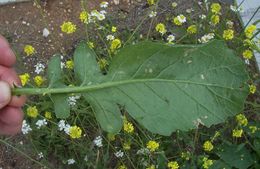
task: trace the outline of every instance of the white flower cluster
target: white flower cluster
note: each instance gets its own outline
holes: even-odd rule
[[[116,38],[112,35],[107,35],[106,38],[108,41],[111,41],[115,39]]]
[[[58,124],[59,130],[59,131],[63,131],[67,134],[69,135],[70,129],[71,126],[68,124],[66,124],[64,120],[60,120]]]
[[[22,127],[22,129],[21,130],[24,135],[30,133],[28,132],[32,131],[32,129],[28,123],[27,124],[26,120],[23,120]]]
[[[137,151],[137,155],[146,155],[150,153],[149,149],[145,148],[142,148]]]
[[[156,17],[157,16],[157,12],[155,11],[151,11],[149,15],[150,18]]]
[[[168,43],[172,43],[175,39],[175,36],[173,35],[169,35],[167,38]]]
[[[94,10],[92,10],[90,14],[89,22],[94,22],[96,18],[97,19],[100,21],[104,20],[106,17],[105,18],[106,11],[103,10],[99,12],[100,11]]]
[[[185,16],[181,14],[182,15],[178,15],[177,18],[180,23],[185,23],[186,21],[186,17]]]
[[[100,3],[100,7],[103,8],[107,8],[109,4],[108,2],[104,1]]]
[[[36,123],[38,129],[39,129],[43,126],[46,126],[47,124],[47,120],[45,119],[41,120],[38,120]]]
[[[67,161],[68,165],[71,165],[75,163],[76,161],[73,159],[68,159]]]
[[[214,38],[215,34],[214,36],[214,33],[210,33],[208,34],[207,34],[203,36],[199,39],[197,40],[201,43],[206,43],[210,41],[210,40]]]
[[[120,150],[115,153],[113,154],[118,158],[122,158],[124,156],[124,152],[123,152]]]
[[[80,96],[78,95],[74,96],[70,96],[68,99],[68,102],[70,106],[75,106],[77,102],[78,99],[80,99]]]
[[[38,63],[34,66],[35,68],[35,73],[40,74],[42,72],[44,72],[45,67],[42,63]]]
[[[97,136],[94,140],[93,143],[96,145],[94,146],[101,147],[103,146],[102,141],[102,137],[101,136]]]

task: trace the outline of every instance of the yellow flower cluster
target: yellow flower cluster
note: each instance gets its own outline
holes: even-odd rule
[[[61,31],[65,33],[70,34],[74,33],[76,30],[76,25],[71,22],[64,22],[61,26]]]
[[[134,132],[134,128],[133,124],[127,121],[124,121],[124,123],[123,128],[125,132],[129,133],[133,133]]]
[[[111,52],[114,52],[115,50],[120,48],[121,46],[121,40],[117,38],[115,39],[111,42],[111,44],[110,48]]]
[[[25,86],[28,82],[30,79],[30,75],[27,73],[20,75],[19,76],[22,86]]]
[[[117,169],[126,169],[128,168],[124,165],[120,165]]]
[[[197,26],[196,25],[192,25],[187,28],[187,33],[192,34],[198,33],[197,32]]]
[[[184,23],[186,22],[186,17],[183,15],[182,14],[178,15],[178,16],[173,18],[173,23],[178,26],[180,26]]]
[[[221,9],[221,5],[218,3],[212,3],[211,8],[211,12],[215,14],[219,14]]]
[[[236,114],[236,120],[238,124],[238,125],[243,126],[247,126],[248,122],[247,118],[242,114],[238,114],[237,116]]]
[[[114,33],[117,31],[117,27],[113,26],[112,25],[111,31]]]
[[[67,62],[66,60],[66,67],[67,69],[71,69],[71,71],[74,67],[74,62],[72,60],[68,60]]]
[[[44,115],[46,119],[52,119],[52,115],[51,112],[46,111]]]
[[[167,165],[169,169],[178,169],[179,168],[179,164],[175,161],[170,161],[170,163],[169,161]]]
[[[151,140],[147,143],[147,148],[152,152],[156,151],[159,147],[159,143],[155,141]]]
[[[87,42],[88,47],[91,49],[93,49],[95,46],[93,42]]]
[[[244,51],[242,55],[243,55],[243,58],[247,59],[251,59],[253,56],[253,52],[250,50],[248,49]]]
[[[123,145],[123,149],[126,150],[130,150],[131,148],[131,143],[129,142],[125,142]]]
[[[251,38],[253,37],[253,34],[257,27],[255,26],[257,25],[251,25],[247,27],[244,32],[245,32],[246,37],[250,39]]]
[[[33,79],[35,84],[39,87],[44,83],[45,79],[41,76],[38,75],[33,78],[35,79]]]
[[[36,106],[31,107],[33,106],[31,106],[27,108],[27,112],[26,110],[28,116],[34,118],[36,118],[38,115],[38,113],[39,115],[38,110]]]
[[[24,49],[24,53],[28,56],[33,55],[35,52],[35,48],[33,46],[29,45],[25,45]]]
[[[223,38],[226,40],[232,40],[234,37],[234,31],[231,29],[226,29],[228,30],[224,30],[223,34]]]
[[[160,24],[157,24],[155,29],[157,29],[155,30],[163,35],[167,32],[167,31],[164,24],[163,23],[159,23]]]
[[[249,85],[249,90],[251,94],[254,94],[256,91],[256,87],[253,83],[252,85]]]
[[[257,126],[249,126],[249,130],[250,129],[252,134],[253,134],[258,130]]]
[[[81,22],[86,23],[88,23],[89,17],[89,13],[88,15],[87,11],[83,11],[80,13],[79,20],[80,18]]]
[[[220,21],[220,19],[219,15],[212,15],[211,18],[211,22],[213,25],[217,25]]]
[[[81,136],[82,132],[81,128],[75,125],[75,126],[70,127],[69,132],[70,137],[74,139],[82,137]]]
[[[234,129],[232,132],[232,136],[238,138],[242,137],[243,131],[242,129]]]
[[[150,5],[154,5],[155,4],[155,0],[147,0],[147,3]]]
[[[204,169],[208,169],[213,163],[213,160],[207,159],[209,158],[204,157],[202,161],[203,161],[203,165],[202,165]]]
[[[204,142],[203,146],[204,150],[210,152],[214,147],[212,143],[210,142],[212,141],[207,141],[205,142]]]

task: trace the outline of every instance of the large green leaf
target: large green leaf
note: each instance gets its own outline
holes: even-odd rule
[[[84,96],[92,106],[98,121],[104,130],[115,133],[121,130],[122,124],[122,119],[119,107],[123,107],[132,117],[151,132],[165,135],[169,135],[177,129],[186,130],[193,128],[200,124],[207,126],[223,122],[226,118],[242,111],[244,102],[248,94],[248,88],[246,84],[248,76],[245,70],[244,64],[239,57],[235,56],[232,50],[228,49],[224,42],[215,40],[207,44],[199,45],[176,45],[172,46],[160,43],[144,42],[121,49],[113,59],[107,75],[102,75],[97,67],[95,53],[83,43],[77,48],[74,56],[75,62],[75,72],[82,86],[89,86],[89,90]]]
[[[65,85],[62,80],[62,76],[61,65],[60,55],[55,55],[57,56],[52,57],[48,65],[48,74],[49,88],[58,88],[65,87]],[[50,96],[52,101],[53,101],[55,112],[57,118],[65,118],[69,117],[70,113],[70,107],[68,103],[68,95],[66,94],[56,94]]]

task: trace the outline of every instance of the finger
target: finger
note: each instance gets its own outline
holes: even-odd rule
[[[6,107],[0,110],[0,121],[3,125],[4,124],[8,126],[12,126],[15,127],[21,125],[22,123],[23,117],[23,113],[20,108],[17,108],[9,106],[7,107]]]
[[[3,81],[0,81],[0,109],[4,107],[8,104],[9,104],[9,103],[11,99],[11,91],[8,83]]]
[[[20,124],[16,126],[11,126],[7,125],[4,123],[0,121],[0,135],[14,135],[20,132],[22,127],[22,124]]]
[[[13,86],[14,83],[16,86],[20,86],[21,83],[19,78],[18,77],[16,73],[13,69],[4,67],[5,66],[0,66],[0,81],[5,81],[10,84],[9,85]],[[10,101],[9,105],[11,106],[20,107],[25,103],[26,99],[26,97],[24,96],[13,96]]]
[[[0,65],[8,66],[9,67],[13,65],[15,63],[16,59],[16,58],[7,41],[0,35]]]

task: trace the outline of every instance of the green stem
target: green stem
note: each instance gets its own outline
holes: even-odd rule
[[[100,84],[93,85],[87,86],[67,87],[61,88],[16,88],[12,89],[12,95],[40,95],[57,94],[82,93],[103,89],[118,86],[130,84],[135,83],[144,83],[153,82],[153,83],[157,82],[172,83],[176,84],[177,83],[181,83],[206,86],[211,86],[215,87],[224,88],[232,90],[240,90],[242,89],[223,86],[222,86],[215,84],[210,84],[195,82],[184,80],[176,80],[170,79],[172,80],[162,79],[132,79],[130,80],[108,82]]]

